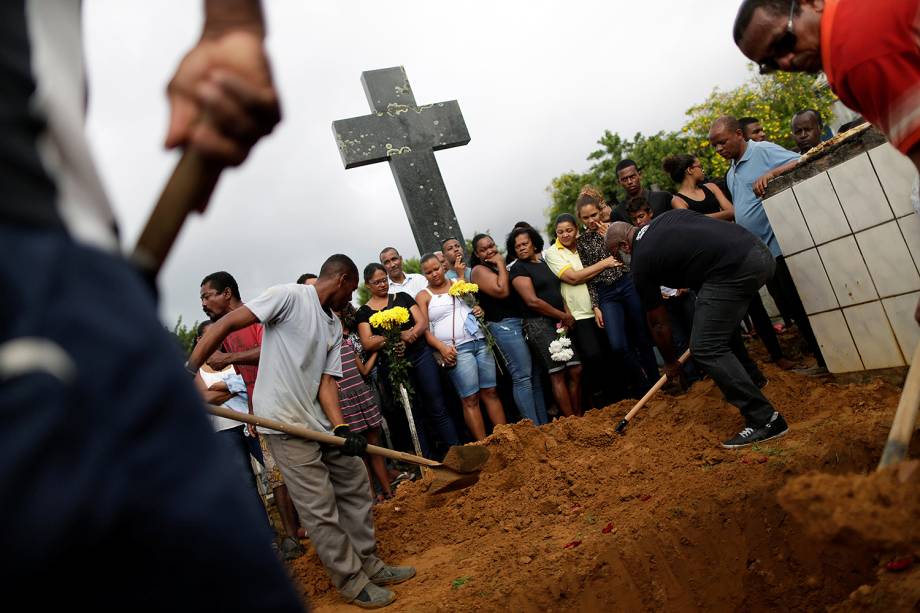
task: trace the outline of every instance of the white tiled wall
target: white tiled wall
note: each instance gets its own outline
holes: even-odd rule
[[[827,173],[830,177],[850,226],[854,233],[895,218],[867,155],[862,154],[829,169]]]
[[[916,172],[911,162],[887,144],[849,160],[764,201],[764,205],[831,373],[901,366],[909,361],[920,338],[920,328],[914,320],[914,311],[920,296],[920,218],[911,208],[910,193]]]

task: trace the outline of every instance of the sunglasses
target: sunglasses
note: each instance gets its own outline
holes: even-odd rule
[[[773,73],[779,69],[775,57],[787,55],[795,49],[797,42],[797,37],[793,30],[793,21],[795,10],[798,0],[791,0],[789,15],[786,28],[783,34],[770,45],[770,50],[769,57],[759,63],[759,71],[761,75]]]

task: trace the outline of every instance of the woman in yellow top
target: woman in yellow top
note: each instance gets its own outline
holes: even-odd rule
[[[575,217],[570,214],[561,214],[556,218],[555,225],[556,241],[544,252],[544,259],[549,268],[561,281],[561,291],[564,299],[575,320],[575,326],[569,332],[587,371],[586,378],[597,393],[609,378],[600,375],[606,362],[606,340],[601,329],[597,326],[589,292],[586,283],[605,269],[618,267],[621,263],[611,255],[586,268],[582,264],[577,248],[578,227]]]

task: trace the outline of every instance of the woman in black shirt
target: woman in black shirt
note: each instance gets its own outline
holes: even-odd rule
[[[459,438],[454,424],[446,408],[437,365],[434,360],[424,334],[428,324],[426,319],[413,298],[404,292],[389,295],[386,269],[378,263],[372,263],[364,268],[364,278],[371,295],[370,300],[357,311],[358,333],[364,350],[370,352],[382,350],[386,342],[382,330],[373,328],[369,321],[371,316],[379,311],[398,306],[406,307],[410,313],[409,321],[403,325],[401,335],[405,348],[405,355],[413,367],[408,370],[415,394],[443,440],[448,445],[459,445]],[[418,428],[419,441],[423,456],[430,457],[431,451],[423,428]],[[415,417],[415,423],[420,426],[424,421]],[[380,367],[386,369],[385,360],[381,360]],[[392,390],[391,397],[395,397],[399,390]],[[397,411],[392,415],[397,417],[401,413]],[[390,385],[384,376],[385,384]]]
[[[672,198],[671,204],[674,209],[689,209],[714,218],[729,221],[734,221],[734,209],[719,187],[714,183],[706,181],[699,159],[689,155],[684,154],[666,157],[663,164],[664,170],[679,187],[677,192]]]
[[[472,270],[472,282],[479,286],[478,299],[488,326],[497,344],[512,379],[514,401],[522,417],[529,419],[537,426],[548,422],[542,391],[532,378],[533,366],[531,354],[527,346],[523,331],[522,310],[519,297],[512,287],[505,261],[492,238],[485,234],[477,234],[472,241],[473,252],[470,262]]]
[[[556,403],[564,415],[581,415],[581,363],[572,345],[573,356],[565,361],[554,361],[549,348],[551,343],[559,338],[557,325],[571,330],[576,322],[564,302],[560,289],[560,282],[541,258],[543,239],[532,227],[522,227],[513,231],[509,239],[513,243],[517,259],[511,271],[511,283],[524,302],[524,316],[523,329],[531,348],[532,355],[539,357],[548,371]]]

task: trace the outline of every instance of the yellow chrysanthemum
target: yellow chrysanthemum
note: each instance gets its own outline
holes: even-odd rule
[[[457,297],[478,292],[479,288],[477,284],[471,283],[464,281],[458,281],[457,283],[453,284],[449,290],[449,295]]]
[[[372,327],[378,327],[386,329],[391,329],[396,328],[408,322],[410,314],[407,308],[397,306],[380,311],[370,317],[369,322]]]

